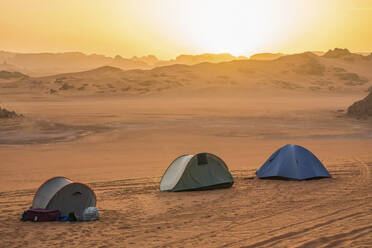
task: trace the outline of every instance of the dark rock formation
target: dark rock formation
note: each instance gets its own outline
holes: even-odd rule
[[[356,102],[349,107],[347,112],[348,114],[348,115],[356,117],[365,117],[372,116],[372,91],[368,96],[361,100]]]
[[[27,78],[28,76],[19,72],[4,71],[0,71],[0,79],[5,79],[22,78]]]
[[[351,54],[349,50],[348,49],[344,49],[336,48],[332,50],[330,50],[323,55],[323,57],[330,58],[339,58],[347,56],[350,56]]]
[[[0,119],[11,118],[22,117],[22,115],[18,115],[15,111],[10,111],[4,108],[1,108],[0,106]]]

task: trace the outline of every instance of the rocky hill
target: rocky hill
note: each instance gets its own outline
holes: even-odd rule
[[[7,80],[12,79],[23,78],[27,78],[28,76],[22,73],[18,72],[6,71],[2,70],[1,72],[0,70],[0,79],[5,79]]]
[[[84,71],[104,66],[110,66],[117,67],[124,70],[143,69],[151,69],[158,66],[163,66],[177,64],[183,64],[192,65],[205,62],[216,63],[248,58],[243,56],[237,57],[227,54],[212,54],[190,55],[179,55],[176,59],[162,60],[153,55],[149,55],[140,57],[125,58],[119,55],[112,57],[94,54],[89,55],[79,52],[51,53],[15,53],[0,51],[0,70],[17,71],[33,76],[43,76],[64,73]]]
[[[347,115],[358,117],[368,117],[372,116],[372,92],[370,92],[368,96],[361,100],[356,102],[349,107],[347,113],[349,114]]]
[[[185,91],[189,90],[208,89],[202,92],[211,92],[215,89],[229,89],[238,91],[242,89],[251,90],[278,90],[276,89],[319,92],[361,93],[369,89],[372,84],[372,61],[369,57],[342,51],[342,56],[334,56],[330,53],[326,56],[319,56],[311,52],[283,56],[274,60],[259,60],[247,59],[216,63],[203,62],[192,65],[178,64],[156,67],[152,69],[146,69],[124,70],[118,67],[110,66],[104,66],[84,71],[58,74],[42,77],[25,77],[15,80],[0,83],[0,91],[4,94],[21,94],[31,93],[35,95],[41,94],[56,95],[97,95],[108,94],[112,95],[123,94],[149,94],[177,90]],[[349,56],[362,57],[351,62],[345,59],[345,54]]]

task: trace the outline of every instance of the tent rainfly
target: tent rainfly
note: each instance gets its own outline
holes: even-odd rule
[[[183,155],[174,160],[166,170],[160,182],[160,191],[178,191],[211,189],[231,187],[234,182],[233,178],[223,160],[215,155],[208,153],[200,153],[196,155]]]
[[[49,209],[59,210],[63,216],[72,213],[74,213],[77,219],[81,221],[84,210],[89,207],[96,207],[96,197],[94,192],[87,185],[80,183],[74,182],[64,177],[55,177],[48,180],[43,184],[40,187],[36,193],[33,200],[32,208],[36,208]]]
[[[268,160],[256,171],[256,175],[260,178],[282,178],[298,180],[302,180],[314,178],[326,178],[331,176],[327,170],[315,155],[305,148],[301,146],[295,145],[286,145],[278,150],[270,156]]]

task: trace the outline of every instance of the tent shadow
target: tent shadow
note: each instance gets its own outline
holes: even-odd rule
[[[332,177],[315,177],[303,179],[298,179],[283,177],[277,176],[273,176],[275,177],[269,177],[261,178],[257,177],[258,179],[267,180],[272,180],[289,181],[315,181],[323,179],[332,179]]]
[[[181,192],[198,191],[203,191],[219,189],[224,189],[231,188],[234,183],[235,182],[227,182],[229,183],[225,183],[209,186],[199,188],[183,190],[175,191],[173,192]]]

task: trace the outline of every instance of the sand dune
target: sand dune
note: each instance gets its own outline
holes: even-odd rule
[[[334,50],[327,53],[323,56],[318,56],[310,52],[299,54],[284,56],[274,60],[265,61],[253,60],[238,60],[220,63],[202,63],[194,65],[172,65],[159,67],[149,70],[129,70],[125,71],[115,67],[107,66],[83,72],[61,74],[45,77],[33,78],[25,78],[1,85],[3,94],[16,94],[22,92],[27,92],[37,95],[75,95],[79,96],[90,95],[120,95],[157,94],[161,92],[198,91],[212,92],[216,89],[222,91],[229,90],[238,92],[246,90],[275,90],[279,89],[305,91],[340,92],[346,93],[366,91],[371,85],[372,73],[370,69],[372,62],[368,57],[342,50]]]

